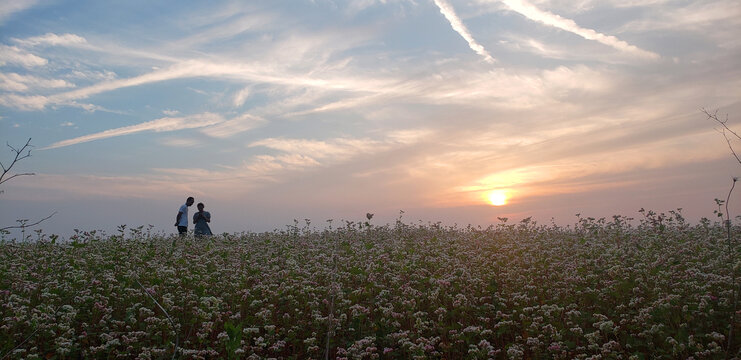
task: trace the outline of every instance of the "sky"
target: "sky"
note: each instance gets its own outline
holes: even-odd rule
[[[688,221],[715,217],[716,198],[725,199],[741,168],[718,129],[700,110],[716,111],[735,130],[741,125],[741,5],[737,0],[676,1],[658,0],[405,0],[127,1],[123,2],[20,0],[0,3],[0,141],[18,147],[31,137],[32,156],[17,164],[13,171],[36,173],[3,183],[0,196],[0,227],[56,214],[39,226],[46,232],[69,236],[73,229],[115,231],[118,225],[153,225],[153,231],[173,233],[176,211],[188,195],[207,205],[214,232],[267,231],[310,219],[313,227],[363,220],[369,212],[378,225],[396,221],[483,226],[530,217],[542,224],[573,224],[581,217],[641,216],[640,208],[663,213],[681,208]],[[736,189],[730,212],[741,215],[741,189]],[[0,159],[6,166],[14,153],[4,147]]]

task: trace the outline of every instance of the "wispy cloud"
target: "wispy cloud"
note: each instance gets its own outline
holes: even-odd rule
[[[162,140],[161,143],[167,146],[176,147],[186,147],[190,148],[195,147],[202,145],[202,142],[196,139],[192,138],[169,137]]]
[[[366,139],[339,138],[328,141],[301,139],[269,138],[251,143],[248,147],[264,147],[285,152],[290,153],[313,157],[319,159],[340,159],[353,156],[358,153],[366,152],[381,145],[377,140]]]
[[[113,80],[118,77],[115,72],[107,70],[102,71],[80,70],[71,70],[65,77],[76,80],[79,79],[90,81],[109,81]]]
[[[67,33],[59,35],[54,33],[48,33],[41,36],[32,37],[24,39],[13,39],[13,41],[21,45],[30,46],[37,46],[41,45],[48,46],[63,46],[74,47],[87,46],[87,41],[85,38],[78,35]]]
[[[239,107],[243,105],[249,96],[250,95],[250,91],[249,87],[245,87],[236,93],[233,98],[233,103],[235,107]]]
[[[250,143],[247,147],[254,148],[261,147],[277,151],[277,154],[257,155],[246,167],[251,174],[268,178],[280,171],[292,171],[325,166],[331,166],[347,162],[362,156],[372,157],[380,153],[413,145],[430,135],[431,131],[424,129],[408,129],[388,132],[378,139],[364,138],[341,137],[322,140],[286,138],[268,138]]]
[[[268,14],[252,9],[248,9],[230,5],[221,8],[219,4],[213,4],[216,9],[213,13],[199,14],[184,20],[189,26],[194,27],[200,30],[190,35],[175,41],[168,46],[174,49],[194,49],[201,45],[218,42],[248,33],[252,30],[259,29],[263,30],[265,27],[275,23],[285,21],[285,19],[280,19],[278,14]]]
[[[573,20],[564,18],[556,14],[541,10],[524,0],[503,0],[503,3],[507,5],[510,9],[532,20],[570,32],[580,36],[588,40],[592,40],[614,48],[620,51],[632,54],[638,57],[653,60],[661,58],[658,54],[648,51],[639,48],[613,36],[603,34],[591,29],[581,27]]]
[[[37,0],[17,0],[13,1],[6,1],[0,2],[0,23],[4,22],[8,18],[12,16],[15,13],[25,10],[34,6],[40,1]]]
[[[0,96],[0,103],[21,110],[37,110],[42,109],[49,105],[68,105],[79,99],[84,99],[94,95],[123,88],[138,86],[150,83],[188,77],[198,76],[198,70],[203,68],[199,62],[186,62],[169,68],[155,71],[142,75],[130,78],[105,81],[89,86],[70,91],[47,96]]]
[[[233,79],[293,87],[303,86],[319,88],[330,91],[356,91],[381,92],[389,83],[382,79],[366,79],[349,76],[344,77],[340,76],[324,78],[302,74],[296,74],[276,69],[269,64],[263,64],[259,63],[251,64],[228,62],[215,62],[194,59],[185,61],[141,75],[128,78],[100,82],[96,84],[71,91],[56,94],[45,97],[46,101],[41,108],[48,105],[65,105],[75,100],[84,99],[94,95],[125,88],[178,79],[202,77]],[[8,106],[15,107],[22,110],[31,109],[28,107],[13,106],[13,102],[7,101]],[[39,99],[33,102],[38,104]]]
[[[451,26],[468,44],[471,49],[484,58],[485,61],[489,63],[495,63],[494,59],[484,47],[475,40],[467,28],[457,14],[452,6],[445,0],[434,0],[434,3],[439,7],[440,11],[449,22]]]
[[[604,151],[580,152],[577,147],[565,152],[563,150],[572,146],[568,144],[549,146],[550,150],[545,150],[542,144],[533,144],[526,147],[540,151],[556,152],[556,156],[545,156],[547,161],[539,162],[535,161],[528,164],[520,164],[515,161],[505,163],[504,167],[497,169],[491,173],[473,181],[472,185],[458,187],[453,191],[462,193],[471,192],[476,196],[485,191],[496,189],[514,189],[528,196],[536,196],[583,192],[592,188],[610,188],[616,182],[626,181],[625,174],[666,168],[668,163],[676,166],[713,161],[725,155],[720,148],[709,147],[689,154],[680,159],[676,158],[675,152],[659,150],[663,148],[678,148],[688,144],[700,143],[709,139],[712,134],[702,134],[699,141],[697,134],[686,134],[676,137],[669,137],[648,142],[631,144],[630,141],[613,141],[613,140],[631,136],[626,133],[619,133],[607,136],[596,135],[602,130],[594,130],[591,134],[614,144]],[[638,178],[630,180],[638,184],[655,180],[646,178]],[[604,161],[605,152],[610,153],[610,161]]]
[[[75,101],[71,101],[64,104],[65,105],[71,107],[83,109],[85,111],[91,113],[98,111],[120,114],[125,114],[124,112],[115,110],[111,110],[106,108],[102,106],[89,103],[80,103]]]
[[[129,78],[112,80],[103,82],[76,90],[51,96],[50,101],[54,103],[64,103],[71,100],[83,99],[93,95],[118,89],[143,85],[145,84],[170,80],[192,76],[197,76],[199,70],[203,71],[203,76],[212,75],[213,71],[209,72],[205,64],[195,61],[187,61],[168,68],[151,72],[146,74]]]
[[[7,64],[19,65],[28,68],[36,67],[46,65],[49,61],[47,59],[40,57],[15,46],[9,46],[0,44],[0,66]]]
[[[65,88],[74,87],[74,84],[68,82],[60,79],[46,79],[30,75],[23,75],[15,73],[7,73],[9,74],[0,73],[0,89],[15,92],[27,92],[30,90],[34,90],[50,88]]]
[[[279,172],[284,171],[294,171],[299,169],[303,169],[311,167],[321,166],[322,164],[314,158],[306,155],[298,154],[281,154],[277,155],[257,155],[245,166],[245,170],[259,177],[266,179],[270,179]]]
[[[0,105],[24,111],[35,111],[42,110],[45,108],[49,101],[46,96],[36,95],[21,95],[9,93],[9,94],[0,94]]]
[[[621,26],[618,31],[634,32],[674,31],[679,28],[684,32],[693,32],[704,38],[708,38],[707,43],[715,43],[723,47],[739,47],[740,43],[738,35],[738,30],[741,25],[741,18],[737,15],[741,13],[741,3],[733,0],[715,0],[711,1],[688,2],[682,6],[664,5],[645,10],[647,15],[628,22]]]
[[[434,130],[428,129],[423,128],[421,129],[406,129],[396,130],[392,131],[387,134],[388,139],[396,143],[407,145],[411,145],[416,143],[434,134]]]
[[[203,129],[200,131],[209,136],[217,138],[226,138],[234,136],[243,132],[251,130],[263,125],[267,122],[265,119],[249,114],[244,114]]]
[[[256,186],[258,182],[280,183],[286,181],[285,173],[313,170],[317,168],[328,168],[349,162],[361,156],[367,156],[414,144],[429,134],[428,130],[417,130],[411,129],[390,132],[380,139],[343,137],[322,140],[291,138],[267,138],[250,143],[246,147],[267,149],[272,153],[255,155],[246,160],[239,166],[221,166],[221,170],[165,168],[153,169],[162,174],[175,175],[182,174],[187,175],[189,179],[199,178],[204,181],[225,183],[232,182],[241,189],[246,185]],[[167,145],[174,146],[195,146],[199,144],[187,139],[165,139]],[[171,181],[182,182],[182,176]],[[244,179],[251,179],[249,184],[244,184]]]
[[[158,132],[172,131],[205,127],[217,124],[224,120],[220,115],[209,113],[205,113],[187,117],[169,118],[163,118],[130,126],[112,129],[92,134],[57,142],[41,149],[42,150],[58,148],[96,140],[120,136],[149,131]]]

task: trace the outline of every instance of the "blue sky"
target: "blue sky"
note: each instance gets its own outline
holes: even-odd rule
[[[171,232],[175,211],[189,194],[214,214],[214,231],[267,230],[307,218],[320,225],[327,219],[361,220],[370,211],[379,223],[393,221],[403,209],[406,219],[461,224],[488,224],[503,216],[518,220],[531,215],[541,222],[574,223],[576,213],[597,217],[619,214],[637,217],[641,207],[661,212],[681,208],[690,219],[713,216],[714,198],[725,197],[732,178],[741,172],[715,125],[701,114],[700,108],[717,109],[733,123],[741,114],[741,38],[741,5],[736,1],[565,1],[555,0],[307,1],[119,2],[11,1],[0,6],[0,140],[18,145],[30,137],[36,148],[17,170],[37,173],[4,184],[0,217],[4,226],[18,218],[40,218],[55,210],[59,213],[43,225],[50,232],[67,233],[73,228],[113,230],[117,224],[155,225],[156,229]],[[494,207],[488,200],[492,192],[506,195],[508,204]]]

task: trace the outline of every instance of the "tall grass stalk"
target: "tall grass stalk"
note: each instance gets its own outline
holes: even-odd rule
[[[178,351],[179,343],[179,335],[176,327],[174,322],[169,314],[160,304],[139,281],[138,279],[135,279],[136,283],[141,287],[143,291],[157,306],[165,315],[169,321],[171,325],[172,329],[176,336],[176,340],[174,346],[173,354],[171,359],[175,359]]]
[[[732,286],[732,311],[730,319],[730,325],[728,337],[726,358],[730,358],[730,352],[732,348],[734,335],[734,329],[736,321],[737,303],[737,296],[736,273],[735,264],[736,260],[731,231],[731,218],[729,210],[729,205],[730,199],[738,178],[734,177],[733,180],[732,186],[729,192],[725,203],[726,215],[726,221],[725,221],[727,236],[728,250],[729,264],[731,272]]]

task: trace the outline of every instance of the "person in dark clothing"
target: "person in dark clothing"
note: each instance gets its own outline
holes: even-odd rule
[[[211,217],[211,213],[204,211],[205,205],[202,203],[197,204],[198,212],[194,214],[193,219],[195,225],[194,232],[196,236],[203,236],[212,235],[212,233],[208,223],[210,223]]]

